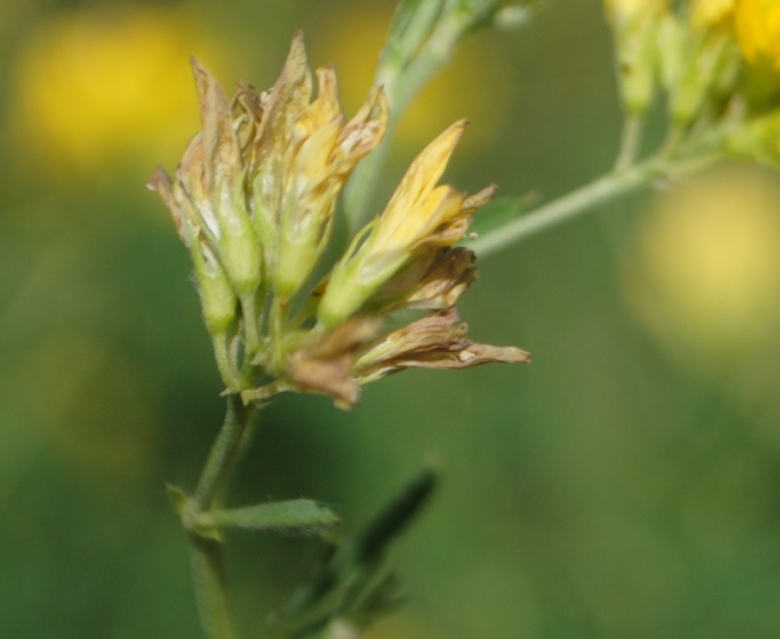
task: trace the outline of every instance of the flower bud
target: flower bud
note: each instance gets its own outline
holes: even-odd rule
[[[629,113],[639,115],[646,111],[653,97],[655,90],[655,79],[659,55],[657,37],[660,21],[666,10],[666,0],[605,0],[605,12],[614,34],[617,51],[617,65],[623,103]]]
[[[470,199],[446,185],[436,186],[466,125],[465,120],[454,124],[433,141],[413,162],[382,214],[359,234],[345,256],[334,268],[319,307],[318,317],[325,326],[334,326],[344,321],[360,308],[376,291],[414,257],[433,247],[450,246],[463,238],[476,208],[490,199],[495,189],[491,187]],[[358,249],[356,244],[365,237]]]
[[[272,278],[274,289],[282,297],[288,299],[296,293],[311,274],[325,247],[332,225],[332,215],[337,197],[356,164],[379,144],[387,127],[388,113],[387,102],[382,90],[374,90],[358,113],[345,126],[338,103],[335,72],[331,69],[320,69],[317,73],[319,84],[319,95],[299,116],[292,130],[283,178],[282,206],[276,258]]]
[[[245,169],[243,165],[241,147],[235,131],[230,105],[216,80],[193,57],[192,65],[200,100],[203,131],[191,144],[177,172],[177,178],[186,186],[193,199],[193,204],[205,221],[211,221],[211,243],[238,297],[253,295],[261,281],[261,255],[259,243],[251,221],[245,196]]]

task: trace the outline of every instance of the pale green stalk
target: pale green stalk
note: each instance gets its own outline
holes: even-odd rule
[[[245,442],[253,410],[245,405],[237,394],[227,395],[227,411],[222,428],[210,452],[193,496],[186,500],[184,510],[181,514],[183,524],[187,530],[191,566],[202,627],[208,639],[235,639],[226,598],[224,571],[220,542],[197,533],[191,525],[199,513],[208,512],[220,503],[229,478]]]
[[[226,599],[224,572],[220,542],[212,539],[206,539],[193,532],[188,532],[189,552],[196,597],[201,625],[207,639],[232,639],[236,638]]]
[[[615,165],[616,172],[626,169],[634,164],[638,155],[641,142],[644,118],[634,115],[625,116],[620,148]]]
[[[671,129],[658,152],[644,161],[633,163],[632,158],[636,153],[640,130],[639,123],[630,120],[626,122],[619,158],[614,169],[606,175],[559,198],[543,205],[466,244],[482,257],[506,248],[535,234],[581,215],[604,203],[611,201],[663,178],[673,179],[703,169],[721,158],[722,139],[728,130],[727,126],[685,139],[685,132],[677,128]]]
[[[501,250],[530,236],[566,221],[593,209],[598,205],[616,198],[644,186],[652,179],[658,175],[657,165],[652,162],[647,162],[622,171],[613,172],[562,197],[546,204],[506,224],[501,228],[483,235],[473,241],[468,242],[467,246],[473,250],[481,257]]]
[[[192,499],[192,505],[196,511],[204,511],[215,507],[220,501],[231,472],[238,458],[253,412],[253,407],[245,406],[238,394],[228,394],[227,399],[227,412],[221,429],[216,440],[211,449]]]
[[[216,363],[219,371],[222,377],[228,384],[231,390],[239,389],[242,385],[242,380],[236,370],[235,364],[231,355],[230,348],[229,337],[227,333],[222,332],[212,335],[212,342],[215,354]]]

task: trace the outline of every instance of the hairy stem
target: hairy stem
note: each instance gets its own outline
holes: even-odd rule
[[[628,193],[645,185],[659,174],[658,164],[653,160],[626,169],[612,172],[597,180],[577,189],[522,216],[495,231],[486,234],[467,244],[472,249],[481,256],[496,252],[539,232],[591,210],[598,205]]]
[[[243,386],[241,376],[237,371],[234,359],[231,355],[230,348],[230,339],[227,333],[223,332],[212,335],[212,341],[215,354],[217,367],[223,380],[231,391],[237,391]]]
[[[195,585],[196,596],[201,624],[207,639],[234,639],[235,635],[233,629],[226,599],[224,569],[222,560],[220,542],[212,539],[207,539],[189,531],[188,537],[191,568]]]
[[[193,496],[186,500],[186,505],[181,513],[182,521],[187,533],[191,566],[201,624],[208,639],[234,639],[235,635],[232,626],[226,598],[224,568],[219,540],[201,534],[191,525],[198,513],[208,512],[219,505],[233,468],[246,441],[252,415],[252,409],[244,405],[239,395],[230,393],[227,397],[227,411],[222,427],[212,447]]]
[[[201,511],[213,508],[220,499],[239,454],[253,412],[251,407],[245,406],[239,394],[228,394],[227,399],[227,412],[220,432],[211,449],[197,486],[192,503],[192,508],[197,511]]]

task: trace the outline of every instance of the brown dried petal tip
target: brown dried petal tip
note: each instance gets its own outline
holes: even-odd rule
[[[474,343],[468,338],[466,324],[456,324],[459,318],[454,308],[442,313],[423,318],[387,335],[379,341],[359,359],[352,372],[362,384],[394,372],[413,367],[448,369],[461,369],[493,362],[516,363],[531,361],[530,354],[516,347],[501,347]]]

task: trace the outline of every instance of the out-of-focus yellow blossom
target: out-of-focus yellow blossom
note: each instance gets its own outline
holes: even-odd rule
[[[605,10],[609,19],[618,25],[623,25],[633,21],[641,20],[658,13],[665,8],[667,4],[667,0],[604,0]]]
[[[31,154],[38,165],[67,177],[80,173],[94,174],[108,161],[130,157],[153,163],[153,157],[170,157],[187,139],[197,124],[197,112],[192,105],[191,79],[183,63],[194,49],[208,53],[214,48],[199,35],[193,17],[181,10],[129,7],[125,9],[106,12],[85,9],[56,15],[30,33],[12,68],[14,87],[10,94],[11,125],[21,150]]]
[[[737,0],[694,0],[691,20],[693,25],[697,28],[711,28],[726,25],[732,16]]]
[[[733,358],[747,354],[774,334],[780,314],[780,193],[771,180],[754,172],[730,170],[716,173],[665,198],[640,228],[636,250],[627,266],[626,292],[639,317],[677,354],[709,367],[719,360],[727,367]]]
[[[509,94],[513,86],[511,80],[512,68],[509,59],[500,53],[492,39],[466,39],[459,43],[451,62],[442,68],[423,89],[404,114],[393,134],[393,148],[404,150],[416,150],[429,141],[430,130],[445,126],[459,117],[468,116],[477,135],[469,135],[461,144],[461,149],[471,150],[488,145],[502,130],[502,126],[509,114]],[[365,99],[365,88],[372,83],[376,69],[376,62],[387,37],[387,26],[392,14],[392,3],[364,3],[360,11],[347,12],[328,24],[328,29],[318,35],[319,47],[338,69],[350,69],[340,79],[340,91],[344,105],[356,109]],[[485,99],[485,82],[490,82],[489,99]],[[464,92],[462,86],[469,86],[471,90]],[[484,74],[484,69],[491,69],[489,74]]]
[[[736,5],[734,18],[737,38],[744,54],[748,61],[755,63],[765,60],[780,69],[780,0],[738,0]]]

